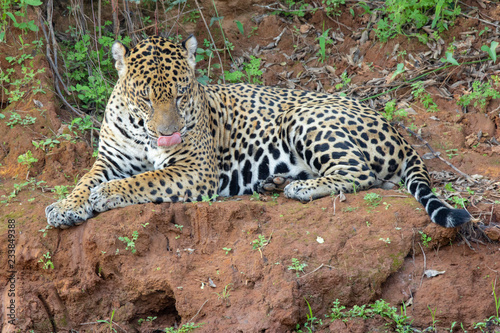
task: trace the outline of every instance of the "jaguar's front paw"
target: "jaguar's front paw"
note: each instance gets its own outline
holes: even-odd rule
[[[45,211],[48,224],[52,226],[64,229],[68,228],[75,225],[79,225],[89,218],[93,217],[91,205],[88,202],[80,203],[75,202],[71,200],[65,199],[50,205],[46,207]]]
[[[125,198],[122,192],[119,191],[119,185],[115,184],[119,181],[109,181],[111,182],[104,183],[92,189],[89,199],[91,205],[93,209],[98,212],[102,212],[119,207],[123,207],[127,205]]]

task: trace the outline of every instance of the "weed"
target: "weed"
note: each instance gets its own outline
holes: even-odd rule
[[[421,234],[421,238],[422,244],[426,247],[428,247],[429,244],[432,239],[431,237],[426,234],[422,231],[419,231],[420,236]]]
[[[138,324],[141,325],[142,325],[143,322],[152,322],[158,318],[156,317],[149,316],[145,319],[142,318],[138,320]]]
[[[27,115],[23,118],[22,116],[15,112],[11,112],[11,115],[8,122],[5,124],[11,128],[18,124],[24,126],[28,126],[34,124],[36,120],[36,117],[32,117],[28,115]]]
[[[258,238],[252,241],[252,246],[253,250],[257,250],[256,249],[260,250],[265,246],[269,244],[270,239],[266,239],[266,237],[262,235],[258,235]]]
[[[304,268],[308,266],[306,263],[301,263],[298,259],[294,258],[292,258],[292,265],[288,266],[288,270],[294,270],[296,273],[297,278],[300,277],[299,272],[304,272]]]
[[[380,317],[389,319],[391,323],[386,324],[395,326],[396,332],[405,333],[412,332],[410,326],[413,320],[410,321],[406,314],[406,307],[402,306],[399,314],[397,313],[397,309],[391,306],[383,300],[377,300],[374,304],[359,306],[354,306],[350,311],[345,311],[345,306],[341,306],[338,299],[333,303],[333,307],[330,314],[326,315],[326,317],[331,318],[332,321],[339,319],[346,321],[350,318],[372,318],[378,315]]]
[[[221,249],[224,250],[226,255],[233,249],[231,248],[225,247]]]
[[[30,149],[26,153],[18,156],[18,163],[25,165],[27,165],[29,169],[30,168],[32,167],[32,164],[38,162],[38,159],[34,158]]]
[[[459,101],[457,103],[458,105],[466,107],[473,103],[474,107],[477,107],[479,104],[479,108],[484,111],[486,108],[487,102],[491,99],[496,99],[500,98],[500,93],[495,89],[490,81],[483,83],[478,81],[474,81],[472,85],[472,91],[460,97]],[[494,85],[498,88],[499,84],[497,83]]]
[[[263,73],[260,69],[261,59],[254,56],[250,56],[250,63],[243,63],[243,71],[238,70],[231,72],[225,70],[225,78],[230,82],[236,83],[240,82],[244,82],[244,77],[248,83],[257,84],[263,84],[260,78]]]
[[[459,156],[458,155],[456,152],[459,150],[457,149],[449,149],[445,151],[447,156],[448,156],[449,159],[451,159],[455,156]]]
[[[254,191],[250,199],[251,200],[259,201],[260,199],[260,194]]]
[[[446,183],[444,187],[446,191],[451,192],[455,192],[455,189],[453,188],[451,183]]]
[[[455,208],[463,208],[468,204],[468,200],[457,195],[453,195],[455,196],[451,196],[448,200],[452,202],[454,204]]]
[[[115,313],[115,309],[113,309],[109,320],[97,320],[98,323],[104,323],[108,325],[109,331],[110,332],[117,332],[116,329],[113,328],[113,318]]]
[[[423,86],[424,83],[421,81],[417,81],[419,82],[416,82],[411,85],[412,89],[412,94],[416,100],[420,101],[425,108],[426,108],[428,112],[435,112],[439,111],[437,105],[433,100],[431,95],[425,91],[425,89]]]
[[[304,324],[304,328],[307,329],[307,332],[315,332],[316,330],[314,326],[315,325],[323,325],[323,323],[321,319],[316,318],[313,314],[310,304],[304,296],[304,300],[306,301],[308,308],[307,320]],[[305,332],[301,329],[300,328],[300,324],[297,324],[296,328],[296,332],[299,333]]]
[[[492,46],[483,45],[481,48],[481,50],[487,52],[490,57],[491,60],[495,63],[497,58],[496,49],[499,44],[497,41],[492,41],[490,45]]]
[[[359,207],[353,207],[349,206],[344,208],[341,210],[344,212],[352,212],[356,211]]]
[[[197,328],[200,328],[205,323],[195,324],[191,322],[189,323],[184,324],[178,328],[171,327],[169,328],[165,328],[164,331],[166,333],[186,333],[191,332]]]
[[[213,200],[214,202],[219,195],[217,194],[215,194],[211,197],[207,196],[209,195],[203,196],[202,197],[202,202],[208,202],[211,207]]]
[[[432,320],[432,328],[435,332],[436,330],[436,323],[440,320],[436,320],[435,317],[436,312],[437,308],[435,308],[432,310],[429,305],[427,306],[430,312]]]
[[[382,198],[379,194],[371,192],[372,193],[367,193],[364,197],[365,202],[370,206],[375,207],[377,207],[380,203],[382,199]]]
[[[226,304],[229,305],[229,303],[230,291],[232,290],[229,286],[233,283],[228,283],[223,289],[221,293],[219,293],[215,292],[215,293],[218,297],[219,300],[226,301]]]
[[[124,250],[129,250],[130,247],[131,252],[134,253],[136,252],[135,243],[138,238],[138,231],[133,231],[132,235],[132,239],[131,239],[127,237],[118,237],[118,239],[126,244],[126,249]]]
[[[386,243],[386,245],[390,244],[391,242],[389,237],[385,238],[386,239],[382,238],[380,238],[378,239]]]
[[[60,185],[57,186],[54,186],[53,190],[52,188],[52,192],[56,193],[58,200],[59,200],[65,199],[69,192],[68,190],[68,186]]]
[[[41,237],[46,237],[48,230],[52,229],[52,226],[51,225],[47,225],[42,229],[38,231],[44,233],[42,234],[43,236]]]
[[[392,101],[387,102],[384,109],[384,113],[381,114],[389,121],[396,120],[400,120],[406,117],[407,116],[407,112],[403,109],[396,109],[396,101],[394,100],[390,100]]]
[[[93,122],[90,116],[88,115],[83,118],[78,117],[73,119],[70,125],[68,125],[68,129],[74,133],[76,136],[77,132],[77,130],[81,133],[83,133],[88,130],[99,130],[93,126]]]
[[[340,90],[346,87],[350,84],[351,80],[351,78],[349,78],[347,72],[343,72],[340,77],[341,81],[340,83],[336,84],[335,88],[338,90]]]
[[[335,16],[339,16],[341,13],[339,9],[340,5],[341,5],[345,4],[345,0],[322,0],[323,7],[327,15],[331,17]]]
[[[318,57],[319,55],[319,59],[322,63],[325,61],[326,57],[326,45],[329,44],[333,44],[333,41],[329,38],[328,33],[330,29],[324,30],[324,22],[323,24],[323,33],[318,37],[316,39],[319,43],[319,50],[317,53]]]
[[[279,194],[277,193],[273,193],[272,195],[272,199],[275,203],[276,202],[279,196]]]
[[[174,227],[178,229],[179,229],[180,233],[181,231],[182,233],[183,225],[174,224]]]
[[[46,152],[47,152],[47,147],[51,149],[52,148],[53,148],[60,143],[60,141],[56,139],[48,138],[47,139],[38,141],[32,141],[33,146],[35,146],[35,148],[40,149]]]
[[[432,20],[431,24],[431,28],[436,30],[436,34],[430,37],[437,39],[439,33],[448,30],[449,26],[454,24],[454,20],[460,14],[461,9],[454,0],[428,0],[424,1],[416,0],[386,0],[385,5],[381,10],[385,17],[379,21],[375,30],[377,37],[383,42],[398,35],[403,35],[409,37],[416,37],[423,43],[427,43],[429,39],[428,35],[420,30]]]
[[[47,254],[43,254],[43,257],[39,259],[39,261],[37,262],[43,263],[43,269],[46,270],[50,268],[50,269],[54,269],[54,266],[52,260],[51,262],[51,257],[50,252],[45,253]]]

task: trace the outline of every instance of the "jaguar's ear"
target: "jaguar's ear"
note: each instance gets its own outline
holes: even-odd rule
[[[182,46],[188,51],[188,57],[187,59],[188,63],[193,70],[195,69],[196,61],[195,61],[197,46],[197,42],[195,37],[191,34],[187,39],[182,42]]]
[[[113,44],[112,49],[112,53],[113,57],[115,60],[115,67],[118,71],[119,77],[123,77],[126,74],[127,70],[125,59],[129,54],[129,52],[128,48],[118,41],[117,41]]]

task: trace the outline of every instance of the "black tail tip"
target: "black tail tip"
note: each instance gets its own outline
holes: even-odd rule
[[[443,226],[449,228],[457,227],[461,225],[470,221],[471,217],[469,213],[464,209],[450,209],[449,213],[448,213],[444,222],[445,222]]]

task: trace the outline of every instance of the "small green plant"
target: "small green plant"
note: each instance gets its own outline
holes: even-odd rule
[[[44,228],[39,230],[39,232],[42,232],[42,237],[44,237],[45,238],[47,234],[48,230],[52,229],[52,226],[50,225],[46,225]]]
[[[452,185],[451,183],[446,183],[444,187],[446,191],[451,192],[455,192],[455,190]]]
[[[279,196],[279,194],[277,193],[273,193],[272,196],[272,201],[276,202]]]
[[[141,325],[142,325],[143,322],[152,322],[158,318],[156,316],[152,317],[153,316],[149,316],[145,319],[141,318],[138,320],[138,324]]]
[[[30,149],[26,153],[18,156],[18,163],[29,166],[28,167],[28,169],[31,168],[34,163],[38,162],[38,159],[34,158]]]
[[[251,200],[259,201],[260,199],[260,194],[255,191],[254,191],[250,199]]]
[[[455,156],[459,156],[458,155],[456,152],[459,150],[457,149],[448,149],[447,151],[446,149],[446,154],[449,159],[451,159]]]
[[[426,108],[428,112],[435,112],[439,111],[437,104],[433,101],[432,96],[428,93],[426,91],[423,85],[424,83],[421,81],[417,81],[419,82],[416,82],[411,85],[412,89],[412,95],[414,96],[416,100],[420,101],[425,108]]]
[[[273,15],[280,14],[278,15],[289,16],[294,16],[301,17],[305,16],[307,7],[309,5],[302,0],[284,0],[285,6],[286,6],[283,10],[279,9],[272,12],[270,13]]]
[[[316,325],[320,326],[323,325],[323,321],[320,319],[316,318],[313,314],[310,304],[304,296],[304,300],[305,300],[308,307],[307,320],[304,324],[304,329],[307,329],[307,332],[315,332],[316,330],[314,326]],[[296,333],[301,333],[305,331],[300,328],[300,324],[297,324],[296,329]]]
[[[252,241],[252,246],[253,250],[257,250],[256,249],[260,250],[265,246],[269,244],[270,239],[266,239],[266,237],[262,235],[258,235],[258,238]]]
[[[450,201],[454,204],[455,208],[464,208],[468,203],[468,199],[464,198],[461,197],[457,195],[454,195],[450,197],[449,200]]]
[[[496,99],[500,98],[500,94],[493,86],[493,84],[498,88],[500,86],[497,82],[492,84],[491,80],[483,83],[479,81],[473,81],[472,88],[471,92],[462,96],[457,103],[458,105],[466,107],[473,103],[474,107],[476,107],[479,105],[480,110],[485,110],[488,101],[492,99]]]
[[[356,211],[359,207],[355,207],[350,206],[343,208],[342,211],[345,212],[352,212]]]
[[[296,259],[297,258],[292,258],[292,263],[289,267],[288,265],[288,270],[292,270],[296,272],[297,279],[300,275],[299,272],[304,272],[304,268],[308,266],[306,263],[301,263],[300,260]]]
[[[422,231],[419,231],[420,236],[421,234],[421,238],[422,244],[426,247],[428,247],[430,242],[432,239],[431,237],[426,234]]]
[[[12,128],[16,125],[27,126],[34,124],[36,120],[36,117],[32,117],[28,115],[27,115],[23,118],[21,115],[16,112],[15,112],[10,111],[11,115],[9,121],[5,124],[11,128]]]
[[[423,43],[427,43],[429,39],[429,34],[420,30],[425,26],[430,23],[432,29],[435,29],[436,34],[430,36],[430,38],[438,39],[438,34],[449,28],[453,24],[455,19],[460,13],[461,9],[455,0],[426,0],[428,1],[412,0],[405,1],[397,0],[386,0],[385,5],[380,9],[384,16],[378,23],[375,31],[378,38],[383,42],[398,35],[403,35],[409,37],[415,37]]]
[[[50,252],[48,252],[42,255],[44,256],[38,260],[40,261],[37,262],[43,263],[43,267],[41,267],[45,270],[49,269],[54,269],[54,266],[52,260],[51,262],[51,257]]]
[[[435,332],[436,330],[436,323],[440,320],[436,320],[435,316],[437,308],[435,308],[432,310],[429,305],[427,306],[430,312],[432,320],[432,328]]]
[[[211,206],[213,202],[213,200],[214,202],[219,195],[217,194],[215,194],[211,197],[207,196],[209,195],[202,196],[202,202],[209,202],[207,203]]]
[[[340,90],[346,87],[350,84],[351,80],[351,78],[349,78],[347,72],[343,72],[340,77],[341,81],[340,83],[336,84],[335,88],[338,90]]]
[[[73,119],[71,123],[68,127],[68,129],[72,131],[76,136],[77,132],[77,130],[81,133],[83,133],[88,130],[97,130],[99,129],[93,126],[93,122],[90,116],[88,115],[83,118],[78,117]]]
[[[381,114],[389,121],[396,120],[400,120],[406,117],[407,116],[407,112],[403,109],[396,109],[396,101],[394,100],[390,100],[392,101],[387,102],[384,108],[384,113]]]
[[[109,320],[105,320],[101,319],[102,320],[97,320],[98,323],[103,323],[107,325],[109,330],[109,332],[117,332],[115,328],[113,328],[113,318],[115,313],[115,309],[113,309]]]
[[[373,208],[378,206],[381,202],[382,198],[379,194],[371,192],[372,193],[367,193],[364,197],[365,202],[370,206],[373,207]]]
[[[386,325],[394,326],[396,332],[405,333],[414,332],[411,328],[411,323],[414,321],[409,319],[406,314],[406,307],[403,305],[400,310],[399,315],[396,308],[389,306],[391,305],[383,300],[377,300],[374,304],[358,306],[356,304],[350,311],[344,311],[346,310],[345,306],[341,306],[338,299],[333,303],[333,307],[330,314],[325,316],[333,321],[339,319],[345,322],[350,318],[364,318],[362,319],[371,318],[378,316],[388,319],[391,322]]]
[[[331,17],[337,16],[341,15],[341,11],[339,9],[340,5],[344,5],[345,4],[345,0],[322,0],[323,7],[327,15]]]
[[[215,293],[218,297],[219,300],[226,301],[226,304],[229,305],[229,302],[230,292],[232,289],[231,290],[230,285],[233,283],[230,283],[226,285],[220,293],[215,292]]]
[[[328,34],[330,29],[324,30],[324,22],[323,25],[323,33],[318,37],[316,39],[319,43],[319,52],[318,50],[317,54],[319,57],[319,61],[323,64],[326,58],[326,45],[329,44],[333,44],[333,42],[329,36]]]
[[[180,233],[181,231],[182,233],[183,225],[174,224],[174,227],[178,229],[179,229]]]
[[[391,242],[390,238],[388,236],[387,238],[383,239],[385,238],[380,238],[378,239],[386,243],[386,245],[390,244]]]
[[[238,70],[233,72],[225,71],[225,78],[230,82],[236,83],[240,82],[244,82],[244,77],[248,83],[257,84],[262,84],[261,77],[263,73],[259,68],[261,63],[261,59],[254,56],[250,56],[250,62],[243,65],[243,72]],[[246,74],[243,73],[244,70]]]
[[[48,147],[49,149],[53,148],[60,143],[60,141],[56,139],[48,138],[47,139],[38,141],[32,141],[33,146],[35,146],[35,148],[40,149],[46,152]]]
[[[133,231],[132,235],[132,239],[129,238],[125,236],[126,237],[118,237],[118,239],[126,244],[126,249],[124,250],[129,250],[130,247],[131,252],[134,253],[136,252],[135,243],[138,238],[138,231]]]
[[[188,333],[193,331],[197,328],[203,327],[204,323],[196,324],[191,322],[182,325],[178,328],[173,327],[167,328],[164,329],[164,332],[167,333]]]
[[[224,250],[226,255],[233,249],[231,248],[225,247],[221,249]]]
[[[56,185],[58,186],[53,186],[55,187],[51,190],[57,195],[58,200],[59,200],[65,199],[69,192],[68,190],[68,186],[60,185]]]

